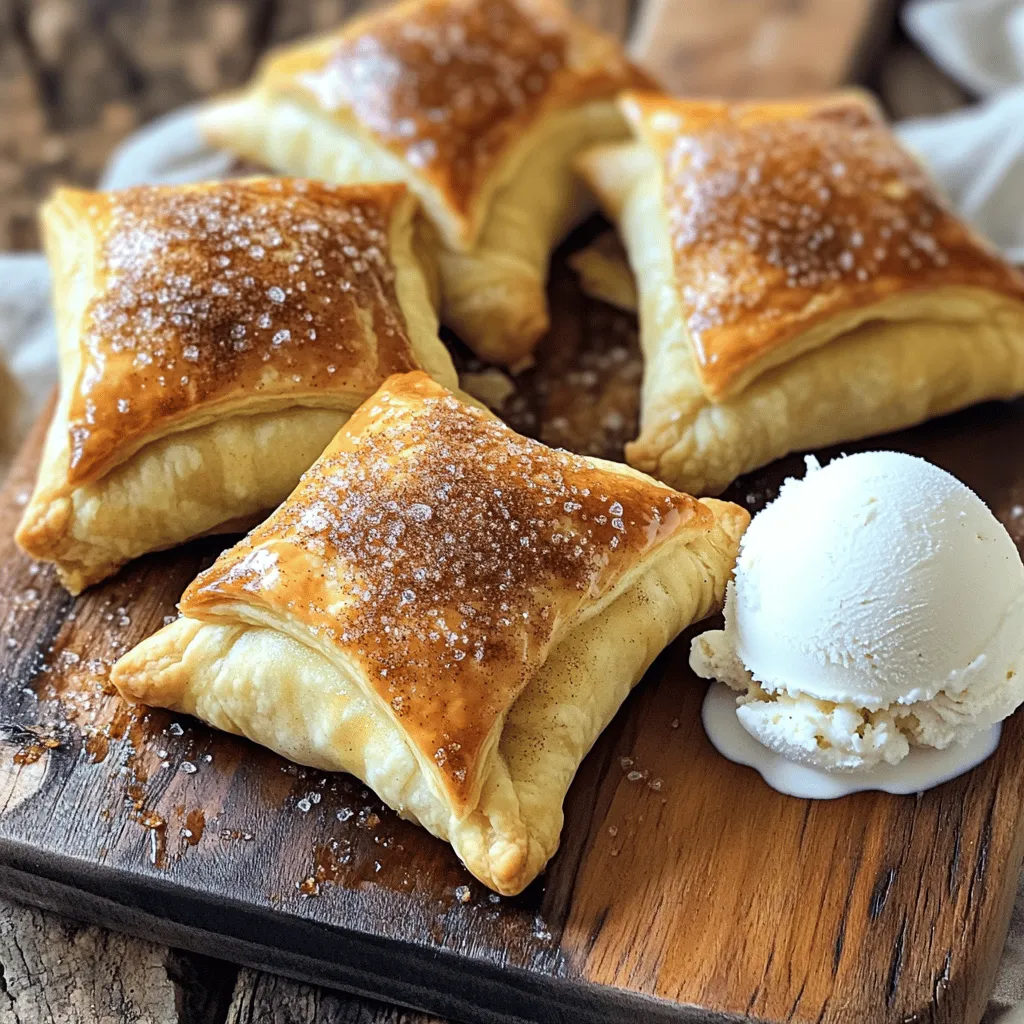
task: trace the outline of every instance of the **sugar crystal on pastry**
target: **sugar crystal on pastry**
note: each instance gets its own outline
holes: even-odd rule
[[[252,597],[305,608],[310,629],[341,645],[361,663],[399,715],[421,712],[429,737],[424,747],[459,784],[493,722],[543,658],[549,643],[580,603],[604,591],[634,553],[652,547],[684,521],[706,514],[691,498],[665,490],[660,494],[626,476],[610,479],[583,459],[517,435],[499,422],[449,396],[427,394],[413,419],[385,393],[368,411],[375,421],[354,438],[346,429],[304,478],[288,503],[186,592],[183,608],[200,608],[239,589]],[[310,551],[324,561],[320,572],[308,579],[288,569],[292,561]],[[487,683],[460,703],[449,705],[447,693],[481,674]],[[444,738],[457,732],[463,737],[454,748]]]
[[[961,262],[971,263],[976,276],[998,286],[1010,280],[998,257],[977,252],[977,241],[949,216],[920,164],[892,143],[887,131],[869,119],[853,124],[840,118],[785,120],[739,127],[729,125],[678,138],[666,153],[666,200],[677,276],[688,310],[688,326],[700,361],[713,363],[730,354],[727,347],[703,344],[706,332],[754,315],[768,321],[822,301],[832,288],[877,284],[887,290],[898,289],[900,279],[920,271],[932,283],[945,271],[951,280],[962,280]],[[779,294],[780,282],[789,292]]]
[[[537,114],[556,73],[565,72],[569,61],[568,37],[556,19],[533,19],[511,0],[486,0],[469,5],[433,2],[425,4],[401,18],[381,19],[363,34],[342,37],[323,69],[298,75],[298,83],[313,92],[325,110],[348,108],[389,147],[447,190],[453,202],[465,211],[492,166],[525,123]]]
[[[86,355],[80,385],[70,404],[71,480],[87,478],[125,439],[144,434],[155,423],[219,398],[244,383],[260,391],[300,382],[312,391],[331,384],[324,360],[356,370],[364,359],[365,315],[379,341],[376,364],[365,369],[382,375],[412,367],[405,324],[396,311],[393,270],[386,255],[388,210],[368,195],[362,205],[353,194],[332,203],[333,188],[317,183],[227,183],[215,191],[170,193],[164,188],[144,188],[94,197],[90,213],[108,223],[99,255],[100,272],[107,275],[106,287],[88,304],[83,342]],[[118,395],[112,404],[105,391]]]
[[[686,625],[717,607],[747,515],[734,505],[697,501],[619,466],[560,452],[518,435],[483,411],[469,407],[419,373],[392,378],[349,421],[282,507],[192,583],[181,599],[182,618],[125,657],[114,676],[123,693],[133,699],[185,710],[263,743],[303,763],[356,772],[392,806],[451,842],[473,872],[501,891],[518,891],[538,873],[557,845],[562,799],[579,761],[656,654]],[[292,653],[281,663],[261,658],[245,668],[234,652],[281,646],[298,649],[318,681],[304,685],[302,707],[293,704]],[[237,672],[227,693],[201,652],[224,642]],[[260,677],[260,716],[241,703],[256,675]],[[327,724],[351,720],[359,707],[359,727]],[[379,760],[402,765],[401,771],[375,767]]]
[[[108,194],[61,190],[44,208],[44,229],[54,273],[61,351],[61,394],[37,488],[17,539],[31,554],[56,561],[68,585],[78,590],[138,554],[242,521],[280,502],[348,415],[390,373],[422,367],[454,384],[454,368],[439,338],[426,280],[414,248],[415,201],[402,184],[335,186],[295,179],[252,179],[176,187],[141,187]]]

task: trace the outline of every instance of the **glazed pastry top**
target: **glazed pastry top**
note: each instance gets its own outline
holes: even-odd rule
[[[503,158],[544,115],[592,100],[609,99],[626,86],[651,87],[651,80],[627,61],[621,46],[551,0],[411,0],[350,23],[331,36],[281,52],[266,64],[261,79],[273,90],[294,93],[347,123],[352,120],[433,184],[454,214],[465,216]]]
[[[298,179],[257,179],[184,187],[139,187],[115,194],[60,190],[46,210],[48,232],[57,222],[69,228],[64,243],[92,251],[91,283],[78,332],[81,358],[69,405],[70,478],[73,483],[93,476],[124,448],[203,407],[215,408],[284,395],[309,398],[339,390],[365,395],[390,373],[418,367],[395,291],[389,239],[393,219],[410,216],[412,201],[403,185],[336,187]]]
[[[818,100],[753,104],[675,100],[655,94],[631,94],[622,103],[637,133],[662,162],[665,207],[677,282],[697,363],[707,395],[718,400],[741,386],[795,336],[843,312],[869,306],[900,293],[949,286],[986,288],[1024,299],[1024,278],[949,210],[923,168],[899,144],[871,103],[853,93]]]

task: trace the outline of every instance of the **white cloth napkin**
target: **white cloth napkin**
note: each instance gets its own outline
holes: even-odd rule
[[[39,253],[13,255],[0,253],[0,480],[51,389],[55,378],[56,355],[49,301],[49,277],[45,257]]]
[[[905,11],[905,27],[922,48],[969,90],[985,99],[979,105],[946,116],[905,122],[897,127],[903,140],[924,158],[956,207],[1014,260],[1024,264],[1024,0],[917,0]],[[56,379],[56,338],[48,298],[49,281],[44,258],[38,254],[0,255],[0,478],[29,425],[37,416]],[[112,158],[100,184],[107,189],[143,183],[177,183],[221,176],[231,164],[227,157],[209,150],[198,135],[192,110],[185,109],[157,120],[128,139]],[[986,1024],[1024,1024],[1024,883],[1022,879],[994,991],[984,1019]]]
[[[908,145],[922,155],[958,209],[1016,262],[1024,263],[1024,4],[1019,0],[919,0],[907,8],[904,19],[908,33],[949,74],[969,90],[987,99],[977,106],[939,117],[917,119],[900,124],[899,133]]]
[[[1003,249],[1013,262],[1024,264],[1024,85],[1020,85],[974,107],[937,117],[905,121],[898,126],[900,136],[907,145],[922,156],[958,210],[992,241]]]
[[[987,96],[1024,82],[1024,5],[1018,0],[916,0],[904,12],[904,23],[908,32],[936,63],[972,93]]]

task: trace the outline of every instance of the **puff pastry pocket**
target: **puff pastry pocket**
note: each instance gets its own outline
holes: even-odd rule
[[[582,759],[656,655],[687,625],[719,608],[748,513],[736,506],[712,500],[701,503],[622,466],[559,452],[517,435],[487,413],[463,404],[423,374],[396,375],[354,415],[287,501],[265,522],[196,579],[181,598],[181,616],[118,662],[111,676],[125,698],[190,713],[217,727],[247,736],[300,763],[359,775],[387,804],[450,843],[472,873],[500,893],[516,894],[537,876],[558,846],[564,795]]]
[[[634,132],[633,142],[593,148],[577,164],[622,233],[637,282],[645,365],[640,438],[626,450],[630,463],[692,493],[719,493],[738,475],[793,450],[812,448],[897,429],[978,401],[1016,396],[1024,389],[1024,278],[947,209],[921,166],[900,147],[869,100],[854,92],[814,100],[740,105],[632,93],[620,100]]]
[[[65,587],[76,593],[144,552],[168,547],[209,532],[239,529],[283,500],[355,408],[391,373],[422,368],[450,386],[456,383],[454,368],[437,335],[437,321],[411,241],[416,199],[400,184],[338,188],[301,180],[251,180],[189,186],[137,188],[114,194],[61,190],[45,205],[42,218],[59,336],[60,392],[36,485],[16,535],[20,546],[37,558],[55,562]]]
[[[595,142],[626,138],[629,132],[612,99],[625,86],[650,87],[650,80],[628,62],[619,44],[567,11],[557,0],[410,0],[270,56],[247,91],[208,107],[200,122],[210,142],[277,170],[337,182],[403,179],[419,195],[437,237],[443,301],[442,316],[482,358],[511,365],[527,356],[548,324],[544,287],[550,251],[571,222],[580,199],[570,164],[578,150]]]

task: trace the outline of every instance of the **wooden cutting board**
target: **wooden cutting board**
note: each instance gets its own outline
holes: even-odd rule
[[[586,759],[568,797],[563,846],[544,877],[518,899],[500,899],[472,880],[446,845],[393,815],[354,779],[295,767],[252,745],[164,712],[139,714],[112,696],[106,673],[117,655],[159,627],[190,579],[219,552],[216,539],[146,558],[76,600],[65,594],[50,573],[19,554],[9,539],[31,484],[42,437],[41,423],[0,498],[0,890],[18,899],[153,939],[469,1021],[727,1021],[743,1017],[772,1022],[976,1022],[982,1012],[1001,950],[1024,848],[1020,809],[1024,803],[1023,718],[1010,719],[996,755],[969,775],[916,798],[866,794],[818,804],[784,797],[768,789],[752,771],[722,760],[705,740],[698,715],[704,688],[687,669],[688,636],[665,652]],[[634,428],[639,363],[633,319],[580,297],[560,258],[551,281],[555,329],[508,411],[514,422],[548,441],[610,454]],[[1019,542],[1024,535],[1024,403],[986,406],[856,448],[888,446],[925,455],[977,489]],[[730,496],[756,510],[801,463],[796,457],[737,483]]]

